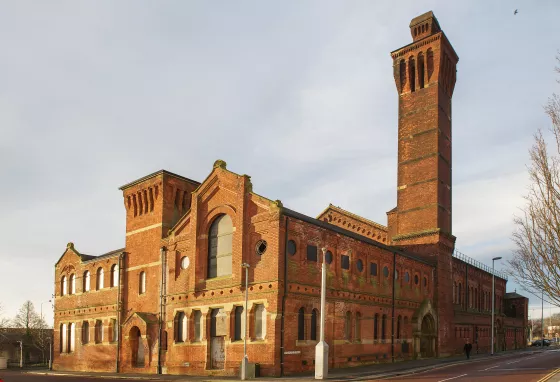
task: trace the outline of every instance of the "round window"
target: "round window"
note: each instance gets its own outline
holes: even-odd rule
[[[325,254],[325,260],[327,264],[331,264],[333,260],[333,256],[331,251],[327,251]]]
[[[259,240],[256,244],[255,250],[257,255],[262,255],[266,252],[267,246],[267,242],[264,240]]]
[[[389,275],[389,271],[387,266],[386,265],[383,269],[383,273],[384,277],[388,277]]]
[[[287,244],[287,248],[288,254],[293,255],[295,255],[296,251],[296,244],[294,240],[289,240]]]
[[[356,263],[357,268],[359,272],[362,272],[363,270],[363,263],[361,259],[358,259]]]
[[[415,285],[418,285],[419,283],[419,279],[418,275],[415,275],[414,277],[414,281]]]
[[[185,256],[181,258],[181,264],[180,262],[181,268],[183,270],[188,268],[190,264],[190,261],[188,257],[186,256]]]
[[[408,272],[406,272],[404,278],[405,282],[408,283],[409,283],[410,279],[410,276]]]

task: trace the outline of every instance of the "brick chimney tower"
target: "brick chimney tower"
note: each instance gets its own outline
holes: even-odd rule
[[[399,97],[398,146],[398,174],[396,218],[393,217],[393,240],[397,245],[400,240],[440,233],[451,235],[452,208],[451,199],[451,101],[456,79],[456,67],[458,57],[442,30],[432,11],[412,19],[410,26],[413,42],[391,53],[393,61],[394,77]]]
[[[452,233],[452,165],[451,144],[452,140],[451,118],[452,112],[451,101],[456,79],[456,68],[458,57],[439,25],[433,13],[428,12],[411,20],[410,27],[413,42],[391,53],[393,61],[394,77],[399,97],[398,142],[398,167],[397,208],[388,213],[388,226],[392,244],[398,246],[434,263],[436,269],[431,282],[436,291],[433,302],[437,313],[437,330],[436,349],[438,356],[446,356],[453,353],[452,342],[453,303],[450,292],[453,288],[452,277],[452,255],[456,240]]]

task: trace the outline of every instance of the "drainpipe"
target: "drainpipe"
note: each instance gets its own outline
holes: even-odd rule
[[[393,269],[394,271],[393,275],[392,296],[392,311],[391,318],[392,316],[391,325],[391,357],[393,363],[394,361],[394,336],[395,304],[395,292],[396,276],[397,272],[396,267],[396,252],[394,252],[393,255]]]
[[[117,300],[117,346],[115,370],[116,373],[119,373],[120,359],[120,351],[122,339],[121,338],[121,327],[122,301],[121,302],[122,297],[121,288],[123,283],[122,281],[124,272],[123,271],[123,262],[125,253],[124,252],[119,255],[118,264],[118,277]]]
[[[288,290],[288,268],[287,264],[288,260],[288,253],[287,249],[288,237],[288,224],[289,218],[285,215],[285,229],[284,262],[284,291],[282,299],[282,307],[281,326],[280,349],[280,376],[283,377],[284,375],[284,359],[285,327],[285,319],[286,301]]]
[[[162,354],[162,336],[163,322],[163,318],[165,307],[165,302],[164,302],[166,291],[166,248],[161,246],[160,251],[161,270],[160,291],[160,310],[158,322],[159,333],[158,348],[158,359],[157,374],[162,374],[162,366],[161,362]]]

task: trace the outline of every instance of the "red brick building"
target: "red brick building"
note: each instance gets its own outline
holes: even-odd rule
[[[54,369],[186,374],[232,375],[238,373],[246,335],[249,361],[259,363],[262,375],[283,375],[312,369],[318,335],[321,261],[327,261],[326,340],[330,347],[329,366],[336,367],[448,355],[461,352],[467,338],[480,353],[490,349],[492,275],[489,268],[453,250],[455,241],[451,228],[451,102],[458,58],[431,11],[412,20],[410,25],[413,42],[391,53],[399,103],[397,207],[387,213],[387,227],[331,205],[315,219],[286,208],[280,202],[253,193],[250,176],[232,173],[220,159],[202,183],[162,170],[122,186],[126,216],[126,247],[97,257],[80,254],[71,242],[56,265],[55,336]],[[506,293],[506,279],[496,272],[496,351],[526,346],[527,299],[515,293]],[[248,286],[247,326],[244,312],[245,282]],[[247,281],[242,263],[249,264]]]

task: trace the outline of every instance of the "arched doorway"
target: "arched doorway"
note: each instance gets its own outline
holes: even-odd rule
[[[130,349],[131,357],[131,361],[132,367],[144,367],[144,345],[142,339],[141,333],[138,327],[135,326],[131,328],[129,335]]]
[[[422,358],[435,357],[435,344],[436,332],[435,321],[431,314],[427,314],[423,317],[421,325],[420,344],[420,354]]]

